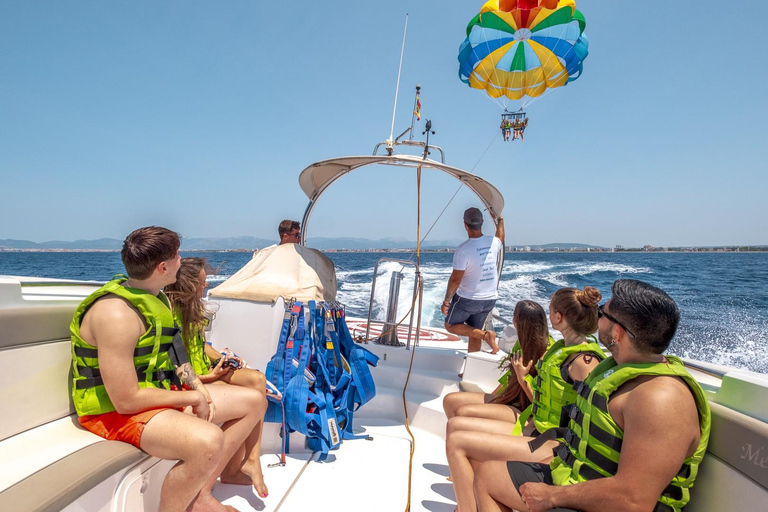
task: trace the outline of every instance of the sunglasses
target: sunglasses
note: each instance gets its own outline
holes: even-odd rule
[[[604,304],[597,307],[598,319],[604,316],[611,322],[618,325],[624,329],[630,337],[634,339],[635,335],[623,324],[614,317],[608,313],[604,311]]]

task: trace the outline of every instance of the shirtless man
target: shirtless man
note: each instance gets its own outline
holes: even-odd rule
[[[164,286],[174,282],[180,266],[180,237],[174,232],[157,226],[137,229],[126,238],[122,251],[122,259],[129,277],[111,281],[85,299],[76,312],[71,325],[73,350],[73,400],[82,426],[104,438],[127,442],[156,457],[180,461],[170,471],[163,482],[158,510],[163,512],[235,510],[218,502],[210,492],[225,464],[258,422],[262,396],[250,389],[234,386],[212,386],[206,389],[195,375],[174,325],[167,298],[161,291]]]
[[[674,301],[663,291],[646,283],[633,280],[617,280],[612,287],[613,296],[600,310],[598,336],[613,355],[597,366],[586,380],[572,412],[565,439],[551,464],[494,461],[481,464],[475,482],[475,493],[480,511],[516,510],[537,512],[549,510],[612,511],[679,511],[690,499],[690,491],[709,438],[710,424],[709,405],[701,388],[685,369],[679,359],[663,355],[676,331],[679,319],[679,311]]]
[[[445,327],[448,332],[469,338],[468,352],[480,351],[483,340],[489,344],[494,355],[500,350],[496,341],[496,333],[492,330],[483,330],[486,319],[495,305],[499,276],[497,264],[498,256],[504,245],[504,225],[502,216],[495,217],[497,222],[495,236],[482,236],[483,213],[477,208],[468,208],[464,214],[464,225],[469,239],[456,248],[453,259],[453,270],[448,282],[445,299],[441,306],[441,312],[446,316]]]

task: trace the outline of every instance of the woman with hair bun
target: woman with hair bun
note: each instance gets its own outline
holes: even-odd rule
[[[563,338],[551,345],[540,360],[515,366],[517,377],[524,378],[535,369],[539,375],[530,381],[532,385],[532,404],[519,417],[516,423],[480,418],[456,416],[448,420],[446,443],[446,451],[459,511],[466,512],[477,510],[473,492],[474,476],[473,464],[494,460],[534,462],[546,462],[552,458],[554,449],[560,444],[555,437],[544,437],[533,452],[528,444],[541,433],[558,427],[562,408],[574,403],[577,397],[572,383],[584,380],[592,370],[605,356],[593,334],[598,328],[598,304],[602,296],[597,289],[587,286],[582,290],[571,288],[558,289],[551,297],[550,310],[550,322],[553,328],[561,333]],[[532,429],[526,422],[532,417],[533,428],[528,436],[520,435],[524,429]]]

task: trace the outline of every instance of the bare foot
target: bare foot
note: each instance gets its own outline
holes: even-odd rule
[[[251,485],[252,481],[251,477],[239,470],[236,474],[226,474],[222,473],[220,476],[220,481],[225,484],[240,485]]]
[[[239,512],[238,509],[231,506],[223,504],[217,500],[209,493],[203,494],[201,492],[190,505],[187,509],[188,512]]]
[[[483,336],[483,340],[489,344],[491,348],[491,354],[496,354],[500,349],[496,341],[496,335],[495,331],[490,330],[485,332]]]
[[[255,467],[251,467],[247,461],[240,470],[247,475],[248,475],[259,497],[264,498],[268,496],[268,489],[264,481],[263,473],[259,464],[256,464]]]

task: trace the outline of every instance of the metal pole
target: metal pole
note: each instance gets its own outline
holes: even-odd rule
[[[391,331],[381,338],[381,342],[386,345],[400,345],[397,335],[397,309],[399,297],[400,284],[403,276],[403,272],[395,271],[391,275],[387,314],[383,329]]]

